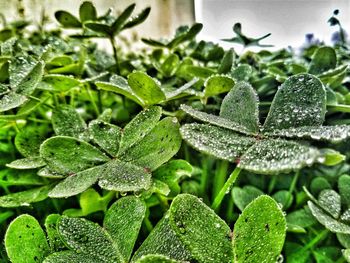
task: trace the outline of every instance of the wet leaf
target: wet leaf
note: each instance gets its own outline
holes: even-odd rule
[[[203,124],[198,124],[194,123],[192,124],[186,124],[182,126],[180,130],[183,139],[193,147],[198,150],[205,153],[215,156],[215,157],[233,162],[239,158],[257,141],[253,138],[238,134],[226,129],[219,127]]]
[[[56,135],[68,136],[83,140],[86,138],[86,134],[87,126],[85,122],[75,109],[71,106],[67,105],[60,105],[54,109],[51,117],[52,125]]]
[[[126,23],[124,25],[122,29],[123,30],[130,28],[131,28],[144,22],[147,18],[148,17],[151,10],[151,8],[149,7],[144,9],[139,13],[139,14],[133,17]]]
[[[213,96],[230,91],[233,87],[235,83],[233,79],[227,76],[221,75],[215,75],[210,77],[206,80],[206,81],[204,85],[205,86],[204,93],[205,97],[209,97]]]
[[[318,205],[326,211],[332,216],[337,219],[340,215],[341,209],[341,201],[340,196],[336,191],[327,189],[326,190],[322,190],[319,195],[318,201]]]
[[[138,198],[134,196],[128,196],[120,199],[115,202],[108,210],[105,216],[103,223],[104,227],[111,237],[113,241],[116,245],[123,259],[123,262],[129,262],[129,260],[133,251],[133,248],[140,231],[141,225],[145,216],[146,211],[146,207],[145,203]]]
[[[45,137],[44,136],[44,132],[39,129],[35,127],[25,127],[25,128],[20,131],[20,132],[16,134],[15,141],[15,145],[17,149],[23,156],[28,157],[39,155],[40,144],[44,141]]]
[[[119,259],[117,248],[113,244],[113,242],[109,234],[101,227],[97,224],[82,218],[70,218],[63,216],[58,220],[58,230],[61,238],[64,242],[69,248],[77,253],[81,253],[86,254],[103,262],[123,262]]]
[[[119,148],[119,144],[121,139],[122,134],[121,130],[122,129],[117,126],[103,121],[98,120],[94,120],[89,123],[89,129],[90,135],[91,135],[94,142],[101,147],[101,148],[112,156],[117,156]]]
[[[180,61],[179,57],[175,54],[170,54],[165,60],[160,67],[161,73],[165,75],[163,76],[169,77],[174,75],[177,69],[178,65]]]
[[[244,127],[249,131],[255,134],[259,132],[259,118],[258,99],[257,95],[255,91],[249,83],[243,82],[238,82],[233,88],[225,97],[221,105],[220,112],[220,117],[224,118],[240,125]]]
[[[319,47],[314,54],[309,68],[309,73],[316,75],[335,68],[337,63],[337,58],[335,50],[331,47],[325,47]]]
[[[50,248],[52,252],[62,250],[66,247],[65,246],[61,240],[59,236],[59,234],[57,230],[57,222],[61,216],[62,215],[56,214],[51,214],[45,218],[45,227],[48,239],[48,242],[50,246]]]
[[[71,251],[63,251],[61,252],[56,252],[47,256],[43,262],[44,263],[68,263],[66,262],[73,263],[101,263],[106,262],[96,258],[95,258],[87,254],[82,253],[78,253]]]
[[[34,156],[36,157],[29,157],[21,159],[18,159],[6,165],[8,167],[16,169],[32,169],[39,168],[46,165],[46,164],[42,158],[40,157]]]
[[[38,222],[35,218],[26,214],[24,214],[19,216],[11,222],[6,232],[5,237],[5,245],[7,254],[12,262],[15,263],[37,262],[41,262],[44,258],[49,252],[49,247],[46,238],[45,234]]]
[[[104,169],[99,181],[99,186],[104,189],[115,191],[127,192],[128,191],[137,191],[147,189],[151,186],[151,174],[142,167],[135,165],[132,163],[125,162],[115,159],[105,164]]]
[[[263,262],[269,263],[267,262],[275,263],[282,250],[286,234],[286,221],[282,211],[274,200],[268,196],[264,195],[257,198],[246,207],[236,222],[234,228],[234,237],[233,242],[235,254],[235,262],[254,262],[258,263]]]
[[[296,128],[303,126],[321,126],[325,118],[326,106],[326,92],[324,87],[318,78],[308,74],[299,74],[288,78],[278,90],[274,98],[269,112],[263,127],[265,131],[272,131],[280,129]]]
[[[44,82],[50,85],[53,91],[58,92],[66,92],[73,88],[78,86],[80,85],[80,81],[71,76],[56,74],[48,74],[43,77],[43,82]]]
[[[129,73],[128,79],[128,83],[130,87],[133,91],[145,104],[146,105],[151,105],[156,104],[166,99],[164,94],[162,90],[160,88],[160,84],[156,82],[156,80],[147,75],[147,74],[140,71],[137,71],[130,74]]]
[[[238,187],[233,187],[232,191],[231,192],[232,198],[236,206],[242,211],[243,211],[246,206],[259,196],[264,194],[261,190],[253,186],[249,185],[247,185],[242,188]]]
[[[0,112],[7,111],[11,109],[17,108],[29,100],[28,99],[26,96],[13,92],[9,92],[0,98]]]
[[[278,139],[259,140],[243,154],[238,165],[241,168],[255,173],[268,174],[276,174],[285,172],[289,172],[293,170],[298,170],[306,166],[310,166],[317,161],[320,156],[320,152],[315,148],[295,142]]]
[[[181,145],[182,140],[179,131],[179,123],[175,117],[167,117],[158,122],[156,126],[140,141],[135,144],[126,150],[123,154],[119,156],[121,160],[129,161],[136,165],[150,169],[152,171],[173,157],[178,151]]]
[[[138,263],[180,263],[184,261],[179,261],[171,259],[168,257],[160,255],[147,255],[140,258],[140,259],[135,262]]]
[[[348,175],[343,175],[339,177],[338,182],[338,186],[340,197],[341,195],[342,202],[348,206],[350,205],[350,190],[349,192],[350,186],[350,176]]]
[[[45,161],[50,169],[58,173],[67,175],[72,173],[76,173],[95,166],[103,163],[108,161],[110,159],[108,157],[95,147],[85,142],[71,137],[61,136],[56,136],[48,139],[41,145],[40,150],[40,155]]]

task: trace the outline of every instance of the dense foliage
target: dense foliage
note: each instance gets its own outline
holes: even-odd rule
[[[28,28],[29,22],[24,20],[6,23],[0,32],[0,208],[0,218],[2,239],[1,262],[73,262],[154,262],[267,262],[350,262],[350,166],[348,162],[350,143],[350,82],[348,65],[350,54],[345,32],[335,12],[328,22],[336,28],[333,46],[328,46],[310,36],[300,51],[290,48],[272,51],[262,49],[258,53],[247,50],[238,55],[233,49],[226,50],[214,43],[194,40],[202,28],[201,24],[179,27],[173,38],[167,40],[141,39],[147,47],[128,50],[120,47],[139,41],[125,39],[121,33],[145,21],[151,11],[149,7],[133,17],[134,3],[116,16],[109,10],[100,16],[91,2],[84,2],[79,8],[79,18],[66,11],[56,11],[55,17],[60,26],[56,29],[47,29],[45,16],[36,28]],[[234,36],[224,40],[248,46],[269,47],[259,43],[269,35],[256,38],[247,37],[238,23],[233,28]],[[113,55],[98,47],[95,38],[104,38],[111,47]]]

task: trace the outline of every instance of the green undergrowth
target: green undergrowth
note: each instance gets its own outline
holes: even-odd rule
[[[307,263],[350,262],[350,166],[348,161],[350,145],[350,103],[349,46],[336,9],[328,22],[335,29],[333,45],[327,45],[309,35],[304,45],[297,49],[289,48],[272,51],[264,43],[269,34],[257,38],[245,36],[240,23],[233,25],[233,37],[228,36],[224,41],[242,45],[245,49],[239,54],[233,48],[226,50],[217,44],[195,39],[203,26],[198,23],[178,28],[170,39],[134,38],[130,40],[122,33],[143,23],[151,11],[149,7],[135,14],[135,3],[116,14],[111,9],[99,14],[91,2],[83,2],[75,14],[63,10],[55,12],[56,26],[54,30],[44,13],[39,25],[26,20],[4,21],[0,34],[0,183],[1,262],[25,263],[94,262],[174,263],[178,262]],[[95,39],[104,39],[113,51],[112,55],[97,46]],[[260,51],[252,52],[250,46],[257,46]]]

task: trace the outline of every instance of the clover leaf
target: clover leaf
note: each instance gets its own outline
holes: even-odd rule
[[[299,169],[305,166],[309,166],[318,161],[322,161],[323,154],[316,148],[302,142],[283,139],[282,137],[296,139],[301,138],[334,142],[342,141],[350,136],[350,125],[321,126],[325,118],[326,104],[326,92],[324,87],[317,77],[307,74],[298,74],[287,79],[278,90],[273,101],[268,115],[263,126],[259,126],[258,100],[254,89],[248,84],[244,82],[237,83],[224,99],[220,111],[220,116],[213,115],[198,111],[186,105],[182,105],[181,109],[194,118],[210,124],[184,124],[180,130],[184,140],[198,150],[232,162],[237,162],[237,167],[257,173],[274,174]]]

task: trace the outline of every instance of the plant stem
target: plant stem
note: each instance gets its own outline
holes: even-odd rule
[[[230,175],[228,179],[224,185],[221,189],[219,193],[215,198],[212,204],[212,209],[215,210],[219,207],[224,197],[229,191],[231,187],[238,177],[239,173],[240,175],[241,170],[237,165],[234,170]]]
[[[120,74],[119,62],[117,53],[116,42],[114,36],[110,36],[110,39],[109,37],[113,50],[113,52],[116,64],[116,72],[119,76]]]
[[[214,177],[214,181],[215,183],[213,185],[212,195],[213,197],[218,195],[218,194],[224,185],[227,179],[228,169],[229,165],[228,161],[223,161],[217,161],[216,164],[216,168]]]
[[[299,252],[305,252],[309,249],[310,249],[320,242],[320,241],[324,239],[327,234],[328,236],[329,231],[330,230],[326,229],[321,232],[314,238],[303,247]]]
[[[91,91],[89,86],[86,86],[86,89],[90,100],[95,111],[98,117],[100,114],[100,113],[99,109],[96,104],[93,96],[92,95]]]

